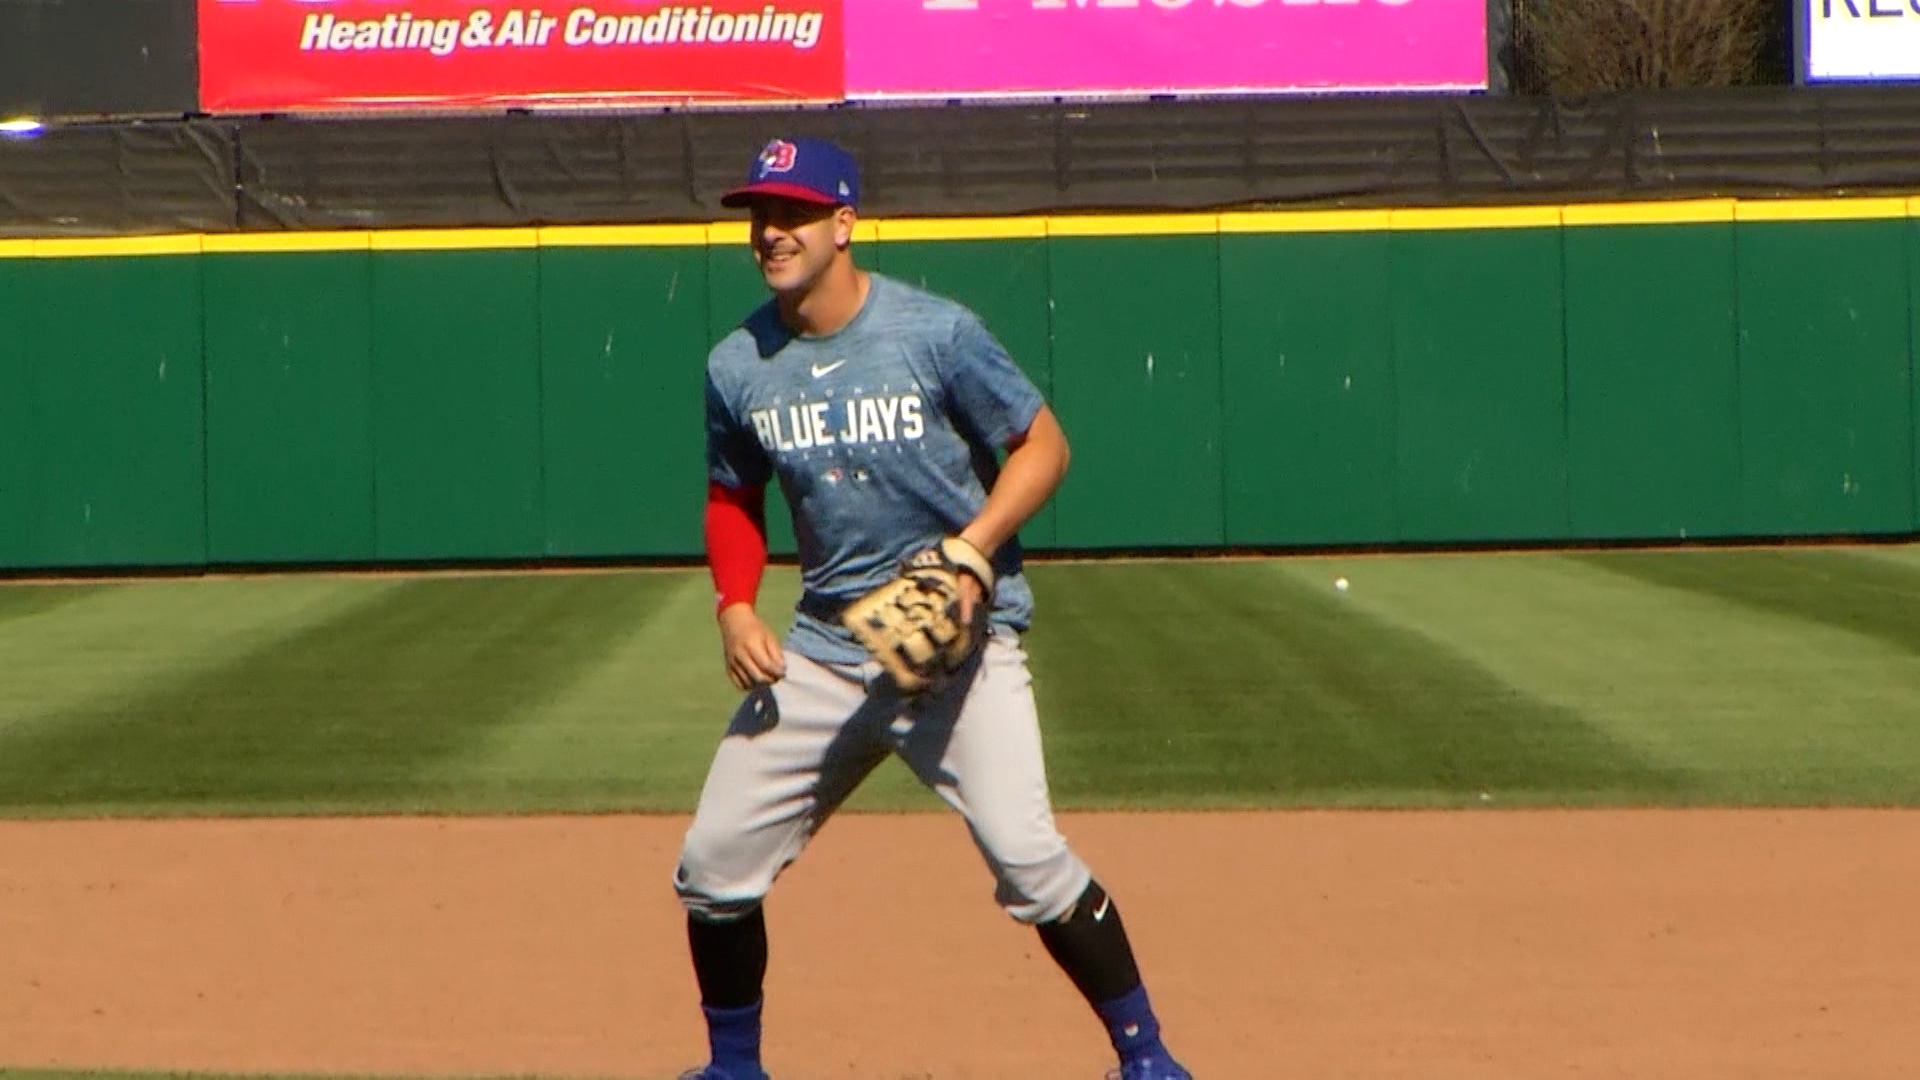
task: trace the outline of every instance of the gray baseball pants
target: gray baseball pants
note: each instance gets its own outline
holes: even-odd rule
[[[962,815],[994,879],[996,902],[1016,920],[1036,925],[1063,917],[1088,887],[1092,875],[1056,828],[1048,790],[1041,735],[1026,655],[1016,636],[999,630],[946,689],[935,689],[916,699],[902,699],[874,664],[846,667],[825,665],[788,651],[784,679],[746,694],[716,751],[675,872],[675,889],[688,912],[719,922],[751,912],[839,806],[889,754],[897,754],[922,782]]]

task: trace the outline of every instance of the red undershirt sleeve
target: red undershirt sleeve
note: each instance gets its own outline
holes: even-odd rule
[[[754,603],[768,559],[768,544],[765,525],[764,485],[734,488],[709,480],[704,520],[704,529],[707,557],[716,590],[717,612],[735,603]]]

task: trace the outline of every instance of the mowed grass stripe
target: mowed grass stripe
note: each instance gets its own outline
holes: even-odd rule
[[[1920,570],[1920,544],[1901,544],[1897,545],[1872,545],[1841,549],[1856,557],[1876,561],[1882,561]]]
[[[1682,787],[1682,776],[1649,763],[1569,710],[1538,700],[1491,675],[1444,644],[1348,606],[1335,594],[1272,572],[1266,562],[1035,567],[1039,624],[1028,642],[1041,675],[1036,685],[1046,718],[1055,789],[1063,806],[1086,806],[1140,802],[1189,804],[1477,802],[1482,793],[1501,800],[1658,797]]]
[[[650,612],[619,627],[595,664],[581,667],[566,684],[525,711],[517,723],[495,727],[466,750],[430,764],[417,779],[419,793],[439,805],[466,810],[512,809],[670,811],[688,808],[699,793],[709,760],[740,697],[726,677],[713,610],[713,586],[705,570],[653,572],[660,593]],[[762,586],[760,610],[777,630],[798,593],[797,575],[787,568],[772,568]]]
[[[516,723],[494,727],[459,753],[431,762],[415,780],[423,797],[471,809],[509,808],[530,804],[557,810],[580,808],[666,809],[680,806],[697,793],[703,773],[692,766],[718,742],[737,697],[724,672],[713,614],[713,586],[704,571],[666,571],[654,575],[660,591],[647,616],[620,624],[604,644],[598,662],[579,668],[567,683],[525,709]]]
[[[710,578],[704,570],[659,572],[670,587],[649,617],[629,625],[609,643],[602,661],[583,669],[551,698],[525,711],[516,723],[495,727],[469,749],[430,764],[414,780],[416,798],[452,812],[486,812],[503,810],[677,812],[691,810],[703,785],[710,760],[741,697],[724,674]],[[873,774],[845,808],[853,812],[933,809],[940,805],[902,765],[892,759]],[[758,608],[777,635],[784,633],[801,586],[793,567],[770,567],[763,581]]]
[[[197,807],[281,812],[420,807],[416,778],[439,760],[454,755],[558,693],[582,670],[597,664],[628,626],[647,618],[677,583],[667,576],[637,574],[622,576],[490,576],[408,581],[394,584],[364,604],[178,683],[109,707],[87,707],[41,721],[0,739],[0,806],[95,810]]]
[[[1707,592],[1671,588],[1603,567],[1609,556],[1515,554],[1313,559],[1289,562],[1279,570],[1329,593],[1336,574],[1350,575],[1352,587],[1344,602],[1446,642],[1530,695],[1573,710],[1650,759],[1689,777],[1670,802],[1782,805],[1920,803],[1920,664],[1907,652],[1816,622],[1766,612]],[[1704,569],[1740,552],[1700,552]],[[1646,552],[1635,559],[1694,558],[1692,552]]]
[[[0,764],[12,737],[45,718],[115,710],[131,699],[150,697],[166,688],[190,682],[241,653],[260,649],[276,638],[292,635],[382,593],[390,582],[303,577],[270,582],[177,580],[105,584],[72,590],[68,601],[51,608],[42,606],[30,617],[0,621]]]
[[[0,585],[0,623],[21,619],[51,611],[86,598],[96,591],[96,586],[22,584],[18,585]]]
[[[1721,552],[1607,553],[1584,556],[1586,563],[1651,584],[1707,595],[1762,612],[1815,622],[1837,629],[1869,636],[1900,650],[1920,655],[1920,567],[1889,560],[1875,560],[1842,551],[1745,550]]]

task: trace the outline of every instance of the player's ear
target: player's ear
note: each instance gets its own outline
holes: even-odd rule
[[[857,219],[857,213],[853,208],[844,205],[837,207],[834,218],[835,224],[834,236],[836,247],[843,249],[850,247]]]

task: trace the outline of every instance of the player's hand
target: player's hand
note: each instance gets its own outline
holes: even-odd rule
[[[986,588],[981,579],[970,572],[962,572],[957,575],[959,579],[959,621],[964,626],[972,626],[976,608],[986,597]],[[990,562],[992,549],[977,536],[978,522],[958,534],[958,538],[980,554],[981,558]]]
[[[976,607],[984,598],[984,590],[981,582],[970,573],[960,573],[958,577],[959,581],[959,620],[962,625],[968,626],[972,625]]]
[[[738,689],[745,691],[757,686],[770,685],[784,677],[784,652],[778,639],[750,604],[738,603],[729,606],[720,613],[719,620],[723,651],[728,675]]]

